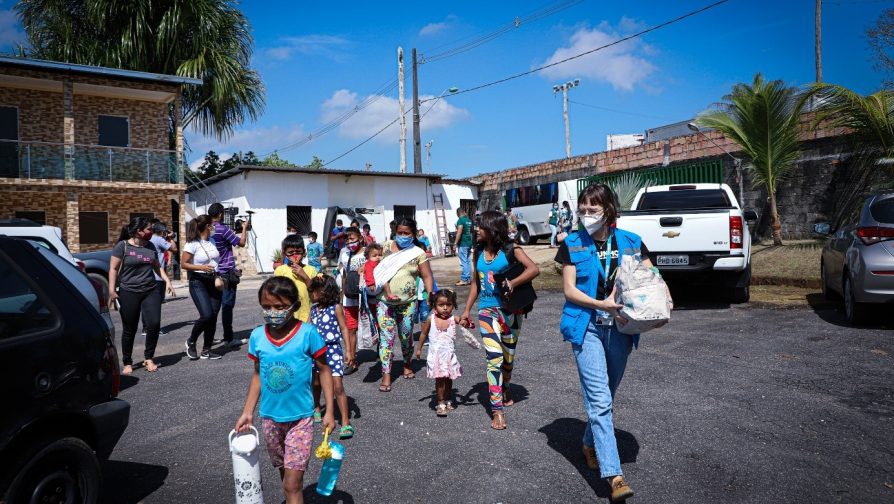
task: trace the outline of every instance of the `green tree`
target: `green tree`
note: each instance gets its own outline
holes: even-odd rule
[[[866,34],[871,48],[875,54],[876,58],[875,66],[879,70],[883,72],[889,77],[894,70],[894,9],[886,9],[879,17],[876,24],[866,30]],[[884,83],[885,87],[890,89],[894,84],[888,77]]]
[[[220,173],[222,167],[219,155],[215,151],[211,150],[206,153],[203,163],[198,168],[198,172],[199,178],[206,179]]]
[[[199,78],[204,82],[199,86],[184,86],[182,105],[183,126],[190,125],[202,134],[222,138],[229,136],[237,126],[249,119],[254,120],[263,112],[265,102],[263,85],[259,74],[250,67],[253,42],[247,17],[229,0],[24,0],[15,5],[29,43],[28,56],[44,59]]]
[[[318,156],[313,156],[312,161],[307,165],[303,168],[314,170],[324,170],[324,162]]]
[[[716,129],[738,144],[749,159],[746,167],[754,183],[765,187],[768,194],[772,222],[771,227],[775,245],[782,245],[781,228],[781,219],[777,208],[776,197],[779,186],[793,166],[799,155],[800,116],[805,103],[796,93],[794,88],[786,87],[782,80],[766,81],[759,72],[750,85],[744,83],[736,84],[717,109],[700,114],[696,121],[698,125]]]
[[[856,201],[868,192],[889,188],[893,184],[891,162],[894,157],[894,91],[884,90],[864,96],[840,85],[828,84],[817,84],[811,87],[805,98],[818,104],[813,127],[844,128],[853,149],[847,165],[851,175],[836,192],[838,200],[834,204],[836,211],[832,221],[837,226]]]
[[[279,157],[277,152],[275,151],[269,155],[259,162],[263,166],[288,167],[294,167],[297,166],[288,161]]]

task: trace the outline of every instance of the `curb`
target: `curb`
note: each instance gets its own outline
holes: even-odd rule
[[[816,289],[821,289],[821,283],[820,279],[816,278],[801,279],[770,276],[763,276],[753,275],[751,279],[751,285],[760,285],[783,286]]]

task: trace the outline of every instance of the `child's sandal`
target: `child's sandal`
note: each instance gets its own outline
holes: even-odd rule
[[[316,424],[321,424],[322,418],[321,412],[316,410],[313,414],[313,423]]]
[[[446,408],[449,410],[455,410],[455,406],[453,402],[451,401],[447,401],[446,404]]]
[[[354,427],[351,425],[345,425],[340,428],[339,433],[339,439],[351,439],[354,435]]]
[[[442,417],[446,417],[448,412],[447,404],[443,403],[439,403],[436,407],[436,412],[437,416]]]

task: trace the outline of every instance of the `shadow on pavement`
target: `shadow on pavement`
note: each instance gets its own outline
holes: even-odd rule
[[[458,396],[458,405],[469,405],[474,403],[473,396],[477,396],[477,402],[484,407],[488,414],[491,414],[490,395],[487,382],[479,382],[472,387],[465,395]],[[518,403],[527,399],[529,395],[527,388],[516,383],[510,383],[509,386],[514,403]]]
[[[123,391],[135,385],[139,382],[139,378],[132,375],[120,375],[120,391]]]
[[[858,328],[873,329],[890,329],[893,325],[885,323],[886,318],[883,316],[884,312],[890,309],[891,304],[868,305],[863,307],[863,322],[855,326],[848,324],[844,313],[843,302],[839,299],[831,301],[824,298],[821,293],[811,293],[806,296],[807,302],[816,315],[824,321],[837,326],[852,329]]]
[[[303,493],[304,502],[307,503],[346,504],[353,504],[355,501],[351,495],[337,488],[333,491],[332,495],[326,497],[319,495],[316,491],[316,483],[314,483],[304,488]]]
[[[107,504],[137,504],[164,485],[165,480],[169,473],[168,467],[132,462],[110,460],[105,462],[102,467],[103,479],[103,502]]]
[[[731,306],[723,289],[713,286],[707,286],[687,285],[678,280],[675,282],[668,281],[668,285],[674,302],[674,310],[726,309]]]
[[[586,425],[584,421],[574,418],[560,418],[539,429],[540,433],[546,434],[548,446],[567,459],[577,470],[597,495],[602,498],[608,498],[611,493],[610,487],[604,479],[600,478],[598,470],[592,470],[587,466],[581,450],[581,443]],[[620,460],[622,464],[635,463],[639,452],[639,443],[631,433],[615,428],[615,435],[617,440]]]

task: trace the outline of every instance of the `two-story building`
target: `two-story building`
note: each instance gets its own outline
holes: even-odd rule
[[[27,218],[41,223],[60,227],[71,251],[79,252],[109,248],[116,242],[121,229],[134,216],[143,215],[158,218],[183,235],[186,186],[183,180],[184,162],[180,99],[182,86],[202,84],[199,79],[13,57],[0,57],[0,218]]]

